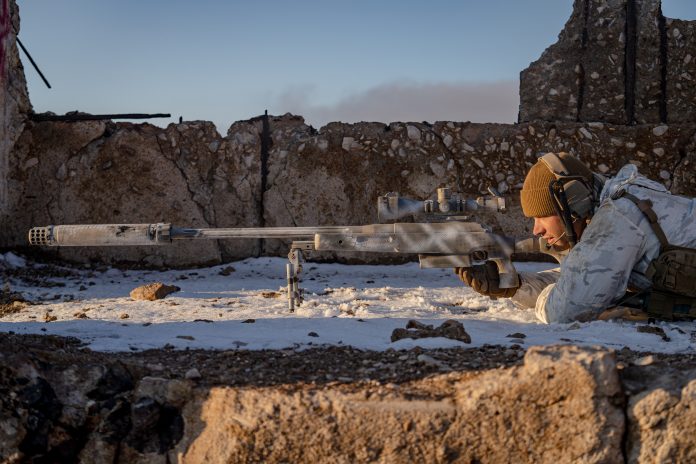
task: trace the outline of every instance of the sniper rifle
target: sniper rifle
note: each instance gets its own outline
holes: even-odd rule
[[[439,188],[435,199],[421,201],[400,197],[396,192],[378,197],[378,224],[351,226],[233,228],[194,228],[180,227],[167,223],[135,224],[52,225],[32,228],[28,233],[30,245],[57,246],[111,246],[164,245],[180,240],[249,238],[262,239],[292,239],[286,267],[288,308],[291,312],[303,302],[302,292],[299,286],[299,275],[302,269],[303,253],[315,251],[368,252],[408,254],[418,254],[421,268],[442,268],[467,267],[490,260],[496,263],[500,276],[500,288],[510,288],[519,284],[518,276],[511,259],[512,253],[530,253],[539,252],[551,255],[560,262],[560,255],[541,238],[512,238],[493,233],[486,227],[470,220],[466,213],[478,210],[506,212],[505,200],[494,189],[489,189],[492,195],[479,197],[474,200],[462,198],[446,188]],[[408,217],[421,222],[393,222]]]

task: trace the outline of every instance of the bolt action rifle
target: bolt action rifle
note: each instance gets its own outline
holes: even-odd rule
[[[378,224],[351,226],[234,228],[194,228],[178,227],[167,223],[137,224],[54,225],[32,228],[29,232],[30,245],[61,246],[165,245],[177,240],[247,238],[265,239],[270,238],[292,239],[286,267],[288,306],[291,312],[302,303],[302,292],[299,286],[299,275],[302,269],[303,253],[314,251],[340,251],[418,254],[421,268],[442,268],[467,267],[490,260],[496,263],[500,276],[500,288],[511,288],[518,285],[518,276],[511,259],[511,254],[541,252],[551,255],[560,262],[560,255],[542,239],[528,238],[517,239],[496,234],[477,222],[472,222],[465,213],[480,210],[506,212],[505,200],[494,189],[489,189],[492,195],[471,200],[452,194],[448,188],[439,188],[437,198],[421,201],[400,197],[396,192],[378,197]],[[408,217],[421,222],[393,222]]]

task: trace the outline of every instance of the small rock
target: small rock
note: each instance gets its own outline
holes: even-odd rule
[[[526,338],[526,335],[522,333],[513,333],[506,336],[508,338],[515,338],[522,339]]]
[[[181,339],[192,341],[196,339],[192,336],[184,335],[177,335],[176,338]]]
[[[660,136],[664,135],[667,131],[668,130],[668,126],[666,125],[662,125],[654,127],[652,131],[655,136]]]
[[[342,141],[342,149],[346,151],[350,151],[354,143],[354,138],[352,137],[344,137]]]
[[[58,320],[59,319],[55,316],[54,316],[47,312],[47,313],[44,314],[44,319],[43,317],[44,322],[48,323],[51,322]]]
[[[219,275],[226,276],[228,276],[237,270],[235,268],[231,266],[228,266],[219,271]]]
[[[307,335],[311,337],[319,337],[319,335],[315,332],[309,332]]]
[[[406,326],[406,329],[430,330],[434,330],[432,325],[426,325],[419,322],[415,320],[409,320]]]
[[[444,364],[432,357],[425,354],[421,354],[417,356],[417,360],[427,365],[431,365],[433,366],[440,367]]]
[[[655,357],[652,355],[648,355],[643,357],[639,358],[634,361],[633,362],[634,365],[641,366],[646,366],[652,364],[656,361]]]
[[[255,319],[247,319],[241,322],[242,323],[255,323]]]
[[[263,298],[279,298],[283,296],[281,293],[273,291],[265,291],[260,293]]]
[[[80,285],[79,290],[79,291],[83,291],[87,290],[87,287],[83,285]]]
[[[185,378],[191,380],[197,380],[202,378],[202,377],[199,371],[195,368],[190,368],[185,374]]]
[[[409,139],[416,141],[420,141],[421,137],[421,133],[419,129],[415,126],[411,125],[407,125],[407,135]]]
[[[87,319],[89,318],[85,312],[77,311],[79,312],[74,313],[73,316],[78,319]]]
[[[581,135],[584,137],[590,140],[592,140],[593,136],[592,135],[586,128],[582,127],[577,130],[581,133]]]
[[[671,340],[666,334],[662,328],[660,327],[649,325],[637,326],[637,331],[641,333],[649,333],[657,335],[661,337],[663,341],[669,342]]]
[[[179,291],[181,287],[167,285],[160,282],[156,282],[142,286],[136,288],[130,292],[130,297],[134,300],[141,300],[152,301],[165,298],[169,294]]]
[[[126,313],[121,313],[119,316],[120,319],[128,319],[129,317],[130,316]]]
[[[420,323],[417,321],[412,320],[408,322],[406,329],[398,328],[393,330],[390,341],[394,342],[406,338],[416,339],[434,337],[442,337],[457,340],[466,343],[471,343],[471,339],[460,322],[452,320],[448,320],[444,322],[437,328],[433,328],[433,326]]]

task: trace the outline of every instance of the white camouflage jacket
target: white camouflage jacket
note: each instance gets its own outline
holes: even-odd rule
[[[512,299],[520,306],[534,308],[537,318],[546,323],[594,319],[605,309],[616,303],[625,293],[627,289],[647,289],[651,284],[644,274],[650,262],[659,255],[660,244],[647,219],[634,203],[626,198],[611,199],[613,195],[623,189],[641,199],[649,199],[670,244],[696,249],[696,200],[673,195],[662,185],[639,174],[635,166],[630,164],[623,167],[615,176],[606,182],[600,196],[600,204],[580,240],[563,261],[560,268],[539,273],[520,273],[522,284]]]

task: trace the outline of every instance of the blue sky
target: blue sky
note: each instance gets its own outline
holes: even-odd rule
[[[259,115],[267,108],[271,114],[301,113],[316,128],[330,121],[468,120],[480,122],[513,122],[517,117],[519,72],[539,57],[545,48],[555,42],[572,9],[572,0],[432,0],[428,2],[408,0],[297,1],[175,0],[18,0],[22,22],[20,37],[54,88],[48,90],[23,55],[31,99],[36,111],[63,112],[77,110],[94,113],[169,112],[174,118],[213,120],[223,135],[232,122]],[[691,0],[664,0],[663,9],[665,16],[696,20],[696,3]],[[161,126],[168,120],[151,120]]]

